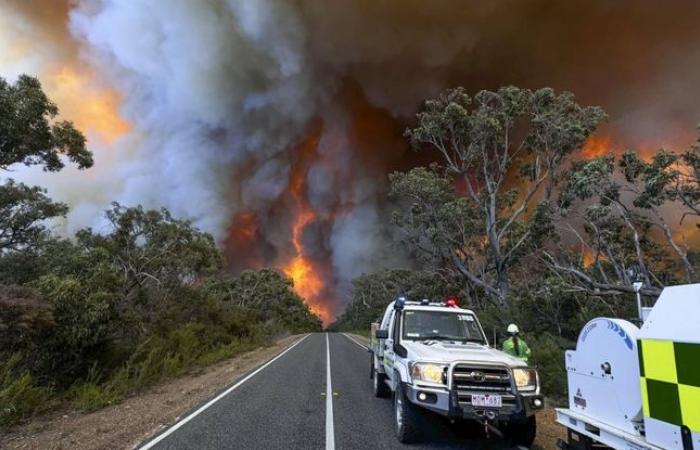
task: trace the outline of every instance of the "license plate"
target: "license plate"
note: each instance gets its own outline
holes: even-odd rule
[[[491,407],[502,407],[502,398],[500,395],[482,394],[472,395],[472,406]]]

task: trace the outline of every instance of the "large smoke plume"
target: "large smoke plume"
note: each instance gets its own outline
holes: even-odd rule
[[[475,2],[436,0],[206,0],[87,0],[70,3],[12,0],[0,9],[6,20],[0,56],[18,53],[0,68],[0,75],[11,76],[29,68],[48,78],[46,67],[64,66],[90,79],[79,86],[108,97],[92,99],[100,104],[116,97],[120,106],[114,120],[126,122],[111,136],[90,134],[98,165],[90,174],[69,171],[51,176],[23,169],[12,176],[49,186],[52,194],[74,205],[66,230],[89,225],[100,227],[98,212],[111,200],[154,207],[164,206],[215,235],[229,257],[232,268],[269,264],[285,267],[301,256],[322,281],[322,286],[309,294],[327,319],[334,315],[352,277],[388,264],[403,264],[386,238],[387,215],[383,207],[387,171],[412,165],[420,158],[408,150],[400,134],[423,99],[449,86],[462,85],[473,91],[508,84],[534,88],[545,86],[574,91],[582,103],[603,105],[612,117],[605,132],[624,145],[686,145],[700,116],[697,83],[700,78],[700,4],[694,1],[621,3],[612,1],[507,1]],[[57,99],[69,116],[75,105],[88,130],[95,115],[78,109],[84,98]],[[305,213],[306,219],[295,241],[293,230]],[[20,45],[33,49],[17,53]]]

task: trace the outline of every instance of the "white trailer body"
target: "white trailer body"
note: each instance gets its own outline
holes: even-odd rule
[[[628,322],[617,319],[597,318],[588,323],[580,334],[576,350],[565,353],[569,392],[569,409],[557,409],[557,421],[569,429],[569,442],[561,442],[559,447],[573,449],[590,449],[597,442],[614,449],[681,450],[700,450],[700,284],[666,287],[640,329]]]

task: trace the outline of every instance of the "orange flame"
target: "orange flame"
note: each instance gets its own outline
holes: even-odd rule
[[[659,149],[676,150],[686,148],[692,141],[693,135],[688,133],[687,130],[681,130],[672,135],[667,135],[653,139],[649,139],[641,141],[630,137],[629,141],[625,141],[624,137],[616,136],[609,134],[602,134],[594,135],[589,137],[580,151],[580,155],[586,159],[590,159],[602,156],[611,155],[619,155],[626,149],[632,150],[638,154],[641,159],[647,162],[651,161],[654,155]],[[621,144],[624,140],[625,144]]]
[[[294,282],[295,289],[299,295],[308,300],[316,299],[322,291],[323,283],[320,277],[314,270],[313,264],[304,255],[304,251],[302,243],[302,238],[303,232],[307,225],[315,219],[316,215],[311,209],[300,213],[297,218],[292,230],[292,243],[295,249],[296,255],[283,270]],[[311,310],[319,310],[320,308],[310,304]]]
[[[256,237],[257,231],[256,216],[252,213],[243,211],[237,214],[234,219],[235,226],[230,233],[229,240],[236,242],[247,242],[251,241]]]
[[[583,267],[587,268],[591,268],[595,263],[602,261],[606,261],[605,256],[598,253],[597,255],[592,248],[586,247],[582,249],[582,259]]]
[[[607,155],[611,153],[617,153],[618,149],[613,145],[611,136],[603,136],[595,135],[588,138],[588,139],[581,150],[581,156],[587,159],[591,159]]]
[[[303,241],[303,235],[308,226],[318,219],[317,214],[305,197],[305,177],[311,159],[315,157],[320,131],[314,129],[301,144],[298,148],[298,156],[296,164],[293,166],[290,187],[290,194],[293,200],[295,220],[292,226],[291,241],[295,254],[289,262],[283,265],[282,271],[293,280],[295,291],[302,297],[312,312],[320,317],[326,326],[333,321],[333,314],[329,302],[323,298],[325,285],[320,272],[313,261],[305,252]]]

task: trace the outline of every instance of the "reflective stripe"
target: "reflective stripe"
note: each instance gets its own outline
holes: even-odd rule
[[[678,343],[674,344],[675,352],[675,356],[677,371],[677,376],[679,384],[689,385],[691,386],[700,387],[700,344]]]
[[[683,422],[690,429],[696,432],[700,432],[700,388],[686,385],[679,385],[679,394],[681,402],[681,407]]]
[[[686,426],[693,432],[700,433],[700,344],[676,343],[670,341],[644,340],[639,344],[640,360],[641,389],[643,404],[644,416],[678,426]]]
[[[674,384],[678,382],[676,372],[676,367],[674,347],[673,342],[665,341],[645,340],[643,344],[643,358],[645,365],[645,376],[648,378]]]
[[[642,398],[643,406],[643,412],[644,416],[649,417],[650,417],[649,401],[648,397],[648,393],[646,380],[647,379],[643,378],[640,381]]]

